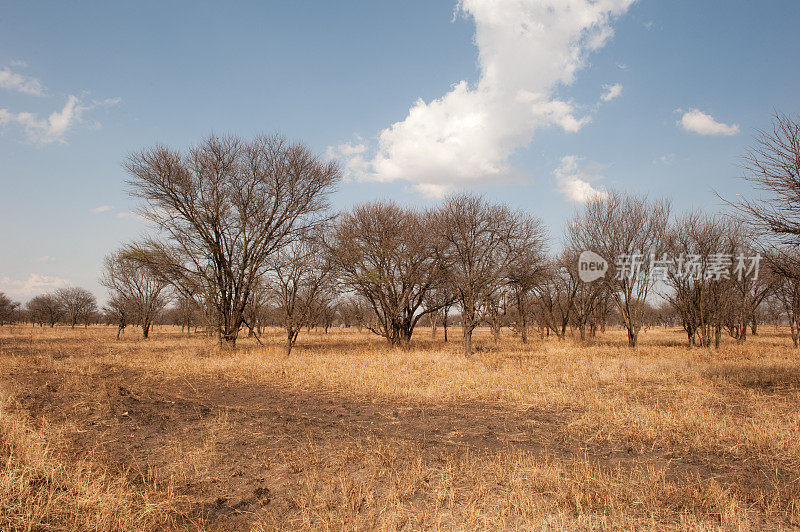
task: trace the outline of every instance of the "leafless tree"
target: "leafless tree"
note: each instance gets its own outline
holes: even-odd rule
[[[795,348],[800,347],[800,253],[795,246],[780,246],[771,250],[765,257],[766,263],[771,270],[775,279],[774,294],[782,306],[789,323],[792,341]]]
[[[19,302],[13,301],[4,294],[6,293],[0,292],[0,326],[6,323],[13,321],[15,316],[16,311],[20,304]]]
[[[429,230],[431,214],[405,209],[392,202],[373,202],[355,207],[351,212],[341,215],[334,225],[329,246],[331,261],[344,288],[364,298],[369,304],[377,318],[377,324],[367,326],[371,331],[386,338],[391,345],[405,345],[410,341],[415,327],[421,318],[438,308],[423,306],[427,292],[441,281],[441,266],[435,251],[435,243]]]
[[[278,251],[271,260],[271,274],[267,285],[279,315],[281,323],[286,333],[285,354],[289,356],[300,331],[303,326],[310,325],[325,291],[330,289],[331,268],[327,257],[322,251],[322,232],[304,234]]]
[[[574,310],[574,301],[581,281],[566,267],[573,254],[565,251],[545,265],[543,272],[543,280],[535,285],[535,302],[540,323],[560,339],[564,338]]]
[[[116,340],[119,340],[120,336],[130,322],[133,313],[130,300],[120,294],[113,294],[103,308],[107,320],[117,326]]]
[[[504,205],[491,203],[478,196],[460,194],[448,198],[436,213],[436,225],[442,241],[440,254],[454,291],[458,294],[464,342],[464,354],[469,357],[472,353],[472,333],[485,316],[487,302],[508,280],[510,266],[516,258],[514,251],[520,249],[519,242],[527,237],[527,216],[513,211]]]
[[[754,185],[755,189],[764,194],[755,200],[743,198],[734,204],[738,211],[762,233],[775,235],[782,243],[800,245],[800,117],[793,117],[783,114],[774,115],[772,129],[759,131],[753,147],[746,153],[742,164],[744,172],[743,178]]]
[[[41,294],[31,299],[26,306],[31,319],[36,322],[42,324],[46,323],[52,328],[62,317],[64,313],[64,308],[59,298],[54,294]]]
[[[152,270],[125,252],[116,251],[104,259],[104,270],[100,283],[108,289],[112,300],[116,300],[119,312],[124,307],[128,312],[126,316],[127,320],[135,319],[141,327],[143,337],[148,338],[151,325],[159,313],[166,307],[168,300],[165,293],[168,283],[163,277],[154,274]]]
[[[735,231],[735,225],[718,217],[705,215],[699,212],[691,212],[677,219],[669,232],[669,254],[679,262],[666,270],[669,291],[664,295],[680,317],[682,326],[686,332],[689,346],[693,346],[697,342],[700,346],[711,347],[712,339],[718,344],[720,331],[731,296],[730,264],[726,261],[731,260],[736,248],[730,233]]]
[[[77,287],[70,287],[58,289],[55,294],[62,308],[68,324],[73,328],[78,322],[83,321],[88,327],[88,323],[97,309],[97,302],[95,296],[89,291],[83,288]]]
[[[431,327],[431,335],[435,338],[439,324],[443,326],[444,342],[448,341],[449,312],[458,299],[457,293],[452,288],[452,283],[448,282],[447,276],[447,272],[443,270],[442,273],[443,277],[439,283],[426,293],[424,303],[425,308],[437,310],[429,314],[429,319]]]
[[[222,138],[211,136],[185,154],[160,146],[130,156],[126,164],[133,195],[146,202],[142,214],[161,228],[161,237],[152,237],[130,247],[132,255],[174,286],[183,294],[202,295],[214,312],[220,344],[234,346],[243,322],[244,313],[255,286],[268,267],[268,260],[276,251],[317,223],[328,204],[327,198],[341,175],[337,164],[323,162],[304,145],[291,143],[279,136],[261,136],[247,142],[232,137]]]
[[[641,311],[655,280],[649,273],[654,261],[646,260],[650,257],[660,258],[666,250],[666,234],[669,218],[670,206],[667,201],[651,201],[644,197],[627,195],[617,192],[611,192],[591,199],[586,205],[582,214],[569,224],[568,233],[571,248],[596,252],[610,262],[610,268],[603,280],[619,312],[623,325],[627,331],[629,346],[636,347],[642,323]]]
[[[522,219],[521,238],[511,242],[517,248],[512,250],[507,275],[507,279],[516,312],[515,327],[520,334],[523,343],[528,343],[528,322],[531,311],[531,301],[535,288],[543,283],[547,274],[547,258],[545,254],[546,234],[540,221],[530,217],[526,217]]]

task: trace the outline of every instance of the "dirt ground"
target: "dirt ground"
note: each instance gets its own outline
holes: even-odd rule
[[[252,372],[252,362],[244,363],[241,373],[232,370],[238,355],[217,351],[207,338],[184,339],[178,329],[157,331],[148,343],[129,337],[117,344],[110,329],[50,331],[6,328],[2,331],[0,387],[9,408],[24,413],[33,430],[46,434],[56,430],[64,442],[61,460],[84,459],[126,478],[134,490],[141,484],[168,491],[174,508],[162,525],[172,528],[218,530],[281,529],[405,529],[580,528],[767,529],[800,525],[800,469],[796,445],[777,449],[749,439],[698,445],[682,433],[641,436],[651,430],[670,430],[666,425],[637,430],[637,412],[624,412],[624,421],[598,413],[599,423],[591,423],[596,401],[535,399],[536,386],[528,388],[529,401],[510,400],[484,389],[436,399],[419,392],[375,394],[355,376],[344,387],[339,376],[326,383],[324,367],[317,381],[294,377],[311,358],[324,357],[332,342],[321,336],[294,355],[301,362],[289,365],[279,359],[277,338],[274,352],[250,352],[272,368],[266,376]],[[708,383],[716,397],[704,405],[713,421],[702,429],[714,435],[713,416],[741,422],[740,431],[756,430],[746,396],[769,401],[787,425],[780,431],[798,431],[787,409],[796,408],[800,387],[800,364],[755,365],[758,348],[771,349],[756,340],[748,357],[752,371],[743,371],[739,354],[709,363],[700,352],[700,362],[687,355],[687,371]],[[672,392],[656,379],[632,377],[636,405],[663,411],[680,407]],[[519,356],[511,362],[487,340],[486,349],[475,356],[483,371],[534,371],[551,357]],[[144,358],[157,345],[165,352],[176,349],[209,364],[199,369],[190,361],[185,368]],[[392,358],[404,356],[353,331],[350,346],[366,352],[386,350]],[[359,353],[343,357],[338,363],[357,365],[348,375],[358,375]],[[621,348],[601,347],[615,360],[627,356]],[[404,381],[410,377],[386,369],[386,381]],[[573,394],[594,393],[589,385],[582,393],[579,381],[569,384]],[[628,432],[614,430],[615,423],[626,423]],[[429,340],[424,350],[444,349]],[[459,358],[455,345],[446,355]],[[213,365],[224,358],[227,370]]]

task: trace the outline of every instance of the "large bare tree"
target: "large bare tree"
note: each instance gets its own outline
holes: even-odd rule
[[[743,215],[763,233],[775,235],[782,243],[800,245],[800,116],[791,117],[784,114],[774,115],[772,129],[759,131],[753,147],[747,151],[743,159],[744,179],[751,183],[760,194],[757,198],[742,198],[734,204]]]
[[[437,310],[426,298],[427,293],[442,281],[442,271],[431,230],[432,215],[403,208],[393,202],[372,202],[355,207],[351,212],[342,214],[335,223],[329,246],[331,259],[342,285],[368,302],[378,321],[366,325],[371,331],[386,338],[391,345],[405,345],[410,341],[415,327],[422,317]]]
[[[146,202],[141,213],[160,229],[160,234],[130,247],[132,255],[178,289],[182,295],[202,296],[213,311],[220,344],[235,345],[253,289],[268,267],[268,259],[279,249],[318,222],[328,205],[328,197],[340,177],[339,167],[334,162],[323,162],[303,144],[290,142],[279,136],[260,136],[246,142],[234,137],[210,137],[184,153],[161,146],[139,152],[129,157],[126,163],[132,194]]]
[[[106,257],[104,261],[104,271],[100,283],[108,289],[118,316],[121,309],[127,309],[128,313],[125,317],[126,321],[136,320],[142,329],[142,337],[148,338],[151,325],[159,313],[164,309],[168,302],[165,291],[168,286],[167,282],[162,276],[154,274],[152,270],[128,254],[122,251],[117,251]]]
[[[613,191],[589,200],[581,214],[570,222],[568,229],[568,238],[573,249],[597,252],[610,263],[609,271],[603,280],[619,312],[623,325],[627,331],[629,346],[637,347],[638,337],[642,325],[644,304],[656,280],[650,273],[654,262],[650,258],[661,259],[666,251],[667,235],[670,207],[666,200],[652,201],[643,196],[627,195]]]

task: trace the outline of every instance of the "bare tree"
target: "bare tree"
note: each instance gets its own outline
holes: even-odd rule
[[[800,252],[793,246],[775,247],[765,258],[767,263],[776,279],[774,292],[783,309],[789,323],[792,341],[795,348],[800,347]]]
[[[570,223],[568,229],[570,247],[581,250],[594,251],[610,262],[609,272],[603,280],[619,312],[623,325],[627,331],[629,346],[636,347],[642,323],[641,311],[655,280],[650,274],[654,261],[646,259],[651,257],[661,258],[666,249],[666,236],[670,207],[668,201],[650,201],[645,197],[625,195],[615,191],[592,199],[587,203],[582,214]]]
[[[377,319],[376,325],[366,325],[371,331],[386,338],[391,345],[404,345],[408,343],[419,320],[438,308],[423,305],[428,291],[441,282],[441,268],[429,230],[431,215],[405,209],[392,202],[374,202],[355,207],[352,212],[343,214],[335,223],[330,248],[331,260],[344,287],[368,301]]]
[[[743,178],[754,185],[755,189],[764,193],[762,197],[755,199],[742,199],[733,205],[761,232],[774,235],[786,244],[800,244],[800,117],[791,117],[784,114],[778,114],[774,116],[771,130],[760,130],[753,147],[745,154],[743,164],[744,173]]]
[[[511,250],[511,254],[507,277],[516,312],[516,329],[521,334],[522,342],[527,344],[528,338],[528,319],[531,312],[531,298],[535,288],[543,282],[547,273],[547,259],[545,254],[546,234],[539,220],[529,217],[524,217],[520,229],[520,238],[511,243],[516,247]]]
[[[101,278],[101,284],[109,290],[112,301],[116,301],[117,312],[127,309],[126,320],[135,319],[141,327],[143,337],[148,338],[150,329],[154,320],[167,304],[168,300],[164,293],[169,283],[162,277],[155,275],[152,270],[128,254],[118,251],[106,257],[104,261],[104,272]]]
[[[247,143],[233,137],[223,138],[212,136],[184,154],[159,146],[130,156],[126,164],[133,195],[147,202],[142,213],[162,230],[161,238],[153,237],[130,247],[131,254],[184,294],[202,295],[214,312],[219,342],[234,346],[244,319],[244,313],[254,288],[268,266],[268,259],[277,250],[317,223],[328,204],[327,198],[341,175],[336,163],[324,163],[303,144],[293,144],[279,136],[260,136]]]
[[[95,296],[89,291],[83,288],[77,287],[70,287],[57,290],[55,294],[60,303],[68,323],[73,329],[78,322],[83,321],[86,326],[97,309],[97,302]]]
[[[46,323],[52,328],[62,317],[64,313],[64,308],[59,298],[54,294],[44,294],[33,297],[26,305],[32,320],[38,323],[42,324]]]
[[[564,338],[574,310],[574,301],[581,282],[569,269],[567,264],[573,255],[565,250],[555,259],[547,263],[543,272],[543,280],[535,285],[536,304],[540,322],[559,339]]]
[[[107,320],[117,326],[116,338],[118,341],[121,335],[129,323],[132,313],[130,304],[130,300],[119,294],[114,294],[103,307]]]
[[[283,327],[286,333],[285,353],[288,357],[303,325],[310,325],[324,292],[330,289],[330,277],[331,268],[326,256],[322,252],[322,237],[320,233],[314,234],[309,233],[301,236],[281,249],[272,259],[271,274],[268,288],[275,303]]]
[[[487,302],[501,286],[507,283],[510,265],[515,257],[514,250],[520,249],[518,242],[527,237],[525,217],[503,205],[490,203],[480,197],[464,194],[449,197],[436,213],[436,224],[442,241],[440,254],[454,291],[458,294],[458,302],[461,309],[461,315],[465,356],[472,355],[472,333],[485,316]]]
[[[667,270],[667,284],[671,290],[664,295],[680,317],[682,326],[686,332],[689,346],[694,346],[696,342],[702,347],[710,347],[713,339],[718,347],[720,331],[730,299],[732,286],[729,269],[736,246],[730,232],[735,232],[735,224],[697,212],[692,212],[678,218],[669,232],[669,248],[671,256],[679,261],[674,267]]]
[[[20,304],[19,302],[13,301],[4,294],[6,293],[0,292],[0,326],[6,323],[14,320],[16,311]]]

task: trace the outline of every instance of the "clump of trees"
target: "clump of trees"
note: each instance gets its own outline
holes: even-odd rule
[[[337,165],[322,161],[305,146],[274,135],[245,141],[234,137],[210,137],[184,153],[159,146],[132,155],[126,163],[132,195],[143,200],[142,214],[156,224],[157,233],[107,256],[101,281],[110,293],[104,309],[106,322],[116,324],[118,338],[129,323],[141,326],[144,338],[158,320],[217,335],[220,344],[234,346],[242,328],[258,339],[264,326],[277,325],[285,331],[285,352],[289,356],[302,330],[317,327],[325,331],[333,324],[369,329],[397,348],[408,345],[419,322],[430,325],[434,336],[441,325],[447,342],[449,325],[460,325],[465,356],[473,354],[472,332],[480,325],[490,326],[496,341],[503,328],[511,328],[527,344],[530,329],[561,338],[574,333],[583,341],[614,324],[626,330],[629,347],[637,347],[641,332],[651,326],[683,326],[689,346],[719,346],[723,332],[743,343],[766,317],[789,324],[794,346],[800,339],[800,120],[778,115],[771,130],[760,132],[754,148],[744,156],[744,178],[754,184],[760,196],[734,203],[736,216],[692,212],[672,217],[669,201],[612,191],[596,195],[569,222],[562,247],[549,254],[547,232],[539,219],[477,195],[455,194],[429,210],[409,208],[390,201],[372,201],[333,216],[327,201],[341,175]],[[32,298],[23,309],[0,293],[0,324],[22,317],[40,325],[89,323],[97,317],[96,300],[86,289],[68,288]],[[589,250],[610,261],[605,275],[589,283],[581,279],[577,257]],[[743,259],[757,256],[763,261],[746,265]]]

